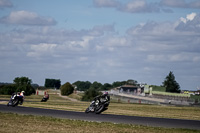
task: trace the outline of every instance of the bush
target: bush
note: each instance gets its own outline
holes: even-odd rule
[[[18,92],[25,91],[25,95],[29,96],[30,95],[34,93],[35,95],[35,89],[30,85],[21,85],[17,87],[16,92]]]
[[[61,85],[61,83],[60,79],[45,79],[45,87],[48,88],[54,88],[59,89]]]
[[[74,85],[78,88],[75,88],[80,91],[85,91],[89,89],[91,85],[91,82],[87,81],[77,81],[72,84]]]
[[[73,93],[74,89],[74,87],[68,82],[66,83],[65,84],[61,86],[61,95],[69,95]]]
[[[94,99],[94,97],[95,97],[102,94],[103,93],[99,92],[93,88],[88,89],[90,90],[85,91],[84,96],[82,98],[83,101],[90,101]]]
[[[16,93],[17,86],[13,84],[9,84],[11,85],[4,85],[0,87],[0,94],[7,95],[12,95],[15,91]]]
[[[15,92],[18,92],[25,91],[25,95],[30,95],[34,93],[35,93],[35,89],[31,86],[31,79],[30,79],[27,77],[17,77],[13,80],[14,82],[14,84],[9,84],[1,85],[0,88],[0,94],[6,95],[10,95]]]

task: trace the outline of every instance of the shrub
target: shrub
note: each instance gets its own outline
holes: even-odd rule
[[[61,86],[61,95],[69,95],[73,93],[74,89],[74,87],[68,82],[66,83],[65,84]]]
[[[1,85],[0,88],[0,94],[9,95],[10,95],[15,92],[18,92],[25,91],[25,95],[30,95],[34,93],[35,93],[35,89],[31,86],[31,79],[30,79],[27,77],[17,77],[13,80],[14,82],[14,84],[9,84]]]
[[[83,97],[82,98],[83,101],[89,101],[93,100],[93,98],[97,96],[102,94],[102,93],[98,91],[93,88],[91,88],[86,91],[85,92]]]
[[[25,95],[29,96],[30,95],[34,93],[35,95],[35,89],[30,85],[21,85],[17,87],[16,92],[18,92],[25,91]]]
[[[1,86],[0,90],[0,94],[6,95],[10,95],[15,92],[16,92],[17,86],[13,84],[9,84],[11,85],[5,85]]]

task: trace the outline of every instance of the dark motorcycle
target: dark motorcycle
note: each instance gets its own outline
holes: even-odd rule
[[[49,94],[46,95],[42,98],[41,102],[46,102],[49,98]]]
[[[107,107],[109,106],[110,100],[110,96],[108,95],[100,95],[102,96],[98,96],[94,98],[90,105],[85,111],[85,113],[93,112],[94,113],[99,114],[108,109]]]
[[[18,104],[22,104],[23,102],[23,96],[20,96],[15,93],[13,93],[7,105],[7,106],[11,106],[14,107],[18,105]]]

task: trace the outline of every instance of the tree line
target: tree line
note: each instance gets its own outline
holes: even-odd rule
[[[83,91],[85,91],[89,89],[105,90],[109,90],[109,89],[121,86],[126,84],[131,85],[137,86],[139,85],[137,81],[135,80],[130,79],[126,81],[116,81],[111,84],[110,83],[106,83],[102,84],[102,83],[96,81],[92,83],[89,81],[77,81],[72,84],[73,85],[75,85],[77,87],[76,90]]]
[[[90,101],[95,97],[102,94],[101,91],[103,91],[104,89],[104,91],[108,90],[112,88],[118,87],[126,84],[131,85],[137,86],[139,85],[136,80],[130,80],[132,79],[125,81],[118,81],[111,83],[113,84],[106,83],[102,84],[96,81],[92,83],[88,81],[77,81],[72,84],[77,87],[76,90],[83,91],[84,91],[84,94],[82,98],[83,101]]]
[[[118,81],[111,83],[113,84],[106,83],[102,84],[102,83],[96,81],[92,83],[89,81],[77,81],[71,84],[68,82],[67,82],[61,86],[61,82],[60,79],[45,79],[45,87],[48,88],[53,88],[60,89],[61,87],[61,93],[63,93],[63,95],[67,95],[71,94],[74,90],[75,89],[79,91],[86,91],[84,92],[88,95],[94,95],[98,94],[96,91],[108,90],[112,88],[118,87],[127,84],[125,85],[130,85],[139,86],[138,82],[135,80],[130,79],[126,81]],[[27,77],[17,77],[13,80],[13,84],[0,84],[0,94],[10,95],[14,92],[18,92],[22,91],[22,90],[26,92],[26,95],[30,95],[33,93],[35,93],[35,89],[39,87],[37,84],[32,84],[32,80]],[[169,75],[167,75],[164,81],[161,86],[162,86],[166,87],[166,91],[169,92],[180,92],[180,87],[178,83],[176,82],[175,77],[172,71],[170,71]]]
[[[13,84],[4,84],[0,85],[0,94],[6,95],[10,95],[15,92],[18,92],[25,91],[25,95],[30,95],[34,93],[35,93],[35,89],[34,88],[31,84],[32,82],[32,80],[27,77],[17,77],[13,80]]]
[[[54,88],[59,89],[61,85],[61,83],[60,79],[47,79],[49,78],[45,79],[45,87],[48,88]]]

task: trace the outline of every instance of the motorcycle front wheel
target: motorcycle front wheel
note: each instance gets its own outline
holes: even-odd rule
[[[90,112],[89,107],[85,110],[85,113],[89,113]]]
[[[103,105],[98,105],[100,106],[96,107],[95,112],[96,114],[100,114],[103,110],[104,109],[104,105],[102,104]]]
[[[12,106],[14,107],[18,105],[19,101],[18,99],[15,99],[13,102]]]

